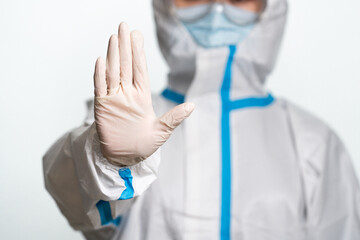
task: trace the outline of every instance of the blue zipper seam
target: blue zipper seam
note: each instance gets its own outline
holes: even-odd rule
[[[235,100],[230,100],[231,81],[232,75],[231,73],[233,60],[236,50],[236,46],[229,46],[229,56],[228,58],[222,85],[220,92],[221,100],[221,156],[222,160],[221,165],[221,206],[220,229],[220,240],[231,240],[231,160],[231,145],[230,122],[230,115],[232,111],[239,109],[259,107],[266,107],[273,103],[275,100],[271,94],[269,94],[265,97],[252,97]],[[162,96],[169,100],[179,104],[183,103],[186,97],[169,89],[166,89],[162,92]]]

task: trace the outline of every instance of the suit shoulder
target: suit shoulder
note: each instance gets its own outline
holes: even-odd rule
[[[307,158],[313,154],[319,149],[323,147],[327,144],[328,140],[332,135],[336,135],[332,129],[321,119],[313,114],[294,104],[286,100],[281,100],[284,108],[285,108],[288,115],[289,121],[297,147],[303,157]]]

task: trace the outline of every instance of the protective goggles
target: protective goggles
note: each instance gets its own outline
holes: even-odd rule
[[[261,13],[265,8],[266,0],[224,0],[220,1],[216,0],[173,0],[177,15],[180,20],[186,22],[194,22],[204,17],[212,12],[223,12],[226,17],[231,21],[236,24],[240,25],[244,25],[252,23],[258,20]],[[246,10],[246,4],[249,4],[249,2],[255,2],[260,5],[260,9],[259,13],[254,13]],[[250,18],[245,14],[248,13],[254,16],[254,18]],[[186,11],[187,9],[191,9],[191,11]]]

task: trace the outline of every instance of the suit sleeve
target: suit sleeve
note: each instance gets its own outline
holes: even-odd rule
[[[54,199],[63,214],[74,229],[82,231],[87,239],[108,239],[118,230],[121,223],[122,216],[127,213],[136,200],[136,197],[142,194],[151,184],[156,179],[158,166],[160,161],[160,155],[159,150],[147,159],[133,166],[122,168],[112,165],[101,154],[99,141],[94,122],[90,125],[86,124],[67,133],[58,140],[47,152],[43,158],[43,168],[46,188]]]
[[[326,142],[317,148],[315,152],[309,158],[305,160],[305,176],[306,194],[307,210],[306,214],[308,219],[310,240],[353,240],[360,239],[360,194],[358,181],[348,153],[340,140],[334,133],[330,132]]]

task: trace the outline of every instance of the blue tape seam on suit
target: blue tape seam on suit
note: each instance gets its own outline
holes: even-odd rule
[[[126,189],[123,191],[119,199],[120,200],[125,200],[130,199],[134,197],[134,192],[133,183],[132,185],[133,178],[131,172],[132,171],[128,168],[123,168],[125,169],[120,169],[119,172],[120,177],[124,180]]]
[[[228,105],[227,106],[230,110],[234,110],[243,108],[258,107],[264,107],[271,104],[274,100],[275,100],[271,94],[267,94],[269,95],[265,97],[253,97],[235,100],[234,101],[230,101]],[[185,97],[178,93],[174,91],[169,89],[165,89],[161,94],[163,97],[175,103],[180,104],[184,103]]]
[[[165,89],[162,93],[162,96],[178,104],[184,103],[184,101],[185,97],[182,95],[176,92],[169,89]]]
[[[231,68],[236,48],[231,45],[229,55],[226,67],[223,81],[220,92],[221,98],[221,155],[222,159],[221,172],[221,205],[220,228],[220,240],[230,239],[231,203],[231,157],[230,134],[230,113],[231,109],[230,102],[231,74]]]
[[[110,202],[101,200],[96,204],[96,206],[100,215],[101,225],[106,225],[111,223],[117,226],[119,225],[121,220],[121,216],[120,216],[115,219],[112,218]],[[120,177],[124,180],[125,185],[125,189],[122,193],[119,199],[119,200],[123,200],[130,199],[134,197],[134,191],[132,183],[133,178],[131,172],[131,170],[127,168],[123,169],[120,169],[119,172]]]
[[[254,97],[241,99],[232,101],[230,98],[230,94],[232,73],[232,66],[234,57],[236,50],[236,46],[229,46],[230,51],[227,63],[222,86],[220,91],[222,111],[221,116],[221,154],[222,158],[221,179],[221,213],[220,240],[231,240],[231,167],[231,146],[230,115],[231,111],[238,109],[254,107],[265,107],[271,104],[275,100],[270,93],[267,97]]]
[[[221,155],[222,159],[221,174],[221,208],[220,231],[220,240],[231,240],[231,146],[230,123],[230,114],[232,110],[255,107],[266,107],[273,103],[275,100],[271,94],[265,97],[253,97],[235,100],[230,99],[231,80],[232,76],[231,71],[234,57],[236,50],[236,46],[229,46],[230,53],[228,58],[223,81],[222,86],[220,91],[221,99]],[[162,93],[162,96],[173,102],[180,104],[184,102],[185,97],[169,89],[165,89]]]
[[[102,225],[106,225],[111,223],[117,226],[119,225],[121,220],[121,216],[120,216],[115,219],[112,218],[110,203],[107,201],[100,200],[96,205],[97,208],[100,216],[101,224]]]

